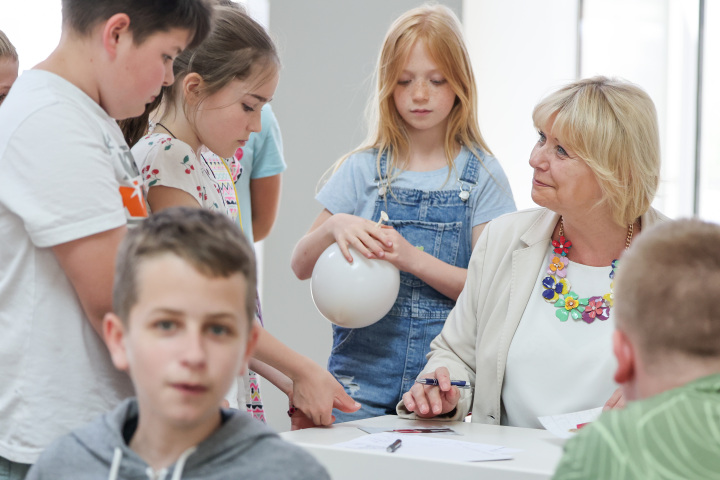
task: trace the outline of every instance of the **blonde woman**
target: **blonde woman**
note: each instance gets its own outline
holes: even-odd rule
[[[395,406],[423,368],[431,340],[439,333],[465,282],[470,253],[485,224],[496,216],[516,210],[504,171],[485,144],[477,124],[475,80],[457,17],[447,7],[436,5],[413,9],[400,16],[388,30],[378,61],[376,98],[372,101],[377,114],[366,142],[338,162],[335,171],[316,198],[325,207],[293,251],[292,268],[300,279],[308,279],[318,258],[324,249],[336,241],[349,263],[353,261],[348,249],[350,245],[369,258],[389,261],[401,271],[400,293],[390,312],[380,321],[366,328],[350,329],[334,326],[333,347],[328,368],[362,407],[357,413],[335,413],[340,421],[395,413]],[[375,228],[382,210],[388,212],[390,228]]]
[[[423,418],[440,416],[461,420],[471,409],[474,422],[541,428],[538,417],[624,403],[613,381],[614,363],[611,344],[614,320],[613,303],[613,279],[618,260],[642,230],[666,218],[650,207],[658,185],[660,166],[659,134],[654,103],[641,88],[626,82],[597,77],[574,82],[549,95],[536,106],[532,116],[539,137],[529,159],[533,169],[532,198],[541,208],[522,211],[496,219],[485,228],[470,262],[467,283],[441,334],[433,342],[422,377],[437,379],[439,386],[413,385],[397,408],[400,414],[412,413]],[[449,380],[468,381],[475,389],[461,392]]]

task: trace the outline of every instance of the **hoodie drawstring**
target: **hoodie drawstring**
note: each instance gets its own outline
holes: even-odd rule
[[[187,458],[198,449],[194,446],[183,452],[176,462],[171,480],[181,480],[182,475]],[[108,478],[108,480],[118,480],[118,475],[123,454],[120,447],[115,447],[114,454]],[[148,467],[147,472],[149,478],[155,478],[164,479],[168,469],[163,469],[159,472],[153,471],[151,467]]]
[[[173,475],[171,480],[180,480],[183,472],[185,463],[187,459],[190,455],[196,451],[197,447],[193,446],[186,450],[179,458],[174,469]]]
[[[118,480],[118,474],[122,457],[122,450],[117,446],[114,451],[113,460],[111,466],[110,472],[109,473],[108,480]]]

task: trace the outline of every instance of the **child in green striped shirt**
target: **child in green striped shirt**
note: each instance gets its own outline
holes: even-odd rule
[[[629,403],[625,409],[607,412],[566,444],[565,453],[554,476],[556,480],[579,479],[720,479],[720,300],[720,226],[696,220],[681,220],[662,224],[644,233],[623,256],[615,282],[616,329],[613,339],[614,352],[618,362],[615,378]]]

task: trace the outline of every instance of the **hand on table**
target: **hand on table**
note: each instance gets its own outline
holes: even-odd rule
[[[432,373],[423,377],[424,378],[438,379],[438,386],[428,385],[424,385],[416,383],[410,390],[403,395],[403,401],[407,410],[415,413],[419,418],[429,418],[450,412],[456,408],[460,398],[460,392],[457,386],[450,386],[450,379],[449,372],[446,367],[440,367]]]
[[[293,380],[293,388],[291,402],[299,409],[316,425],[329,425],[336,421],[331,409],[336,408],[346,413],[355,412],[362,406],[346,393],[343,387],[329,372],[318,365],[314,365],[310,370],[306,370],[302,376]]]

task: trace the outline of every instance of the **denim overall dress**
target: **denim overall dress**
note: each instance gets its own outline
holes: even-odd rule
[[[455,302],[428,285],[417,277],[406,272],[400,272],[400,290],[396,301],[388,314],[375,324],[363,328],[349,329],[333,325],[333,345],[327,368],[344,387],[346,392],[363,406],[358,412],[348,414],[337,410],[333,412],[339,422],[395,413],[395,408],[404,393],[412,387],[417,376],[425,365],[430,343],[440,332]],[[390,220],[386,223],[395,228],[408,242],[450,265],[467,269],[472,249],[472,206],[468,200],[470,192],[477,184],[481,164],[475,156],[468,152],[468,160],[454,189],[429,191],[392,187],[392,193],[387,184],[387,163],[385,155],[381,156],[379,174],[375,178],[378,188],[372,221],[378,221],[381,211],[386,211]]]

